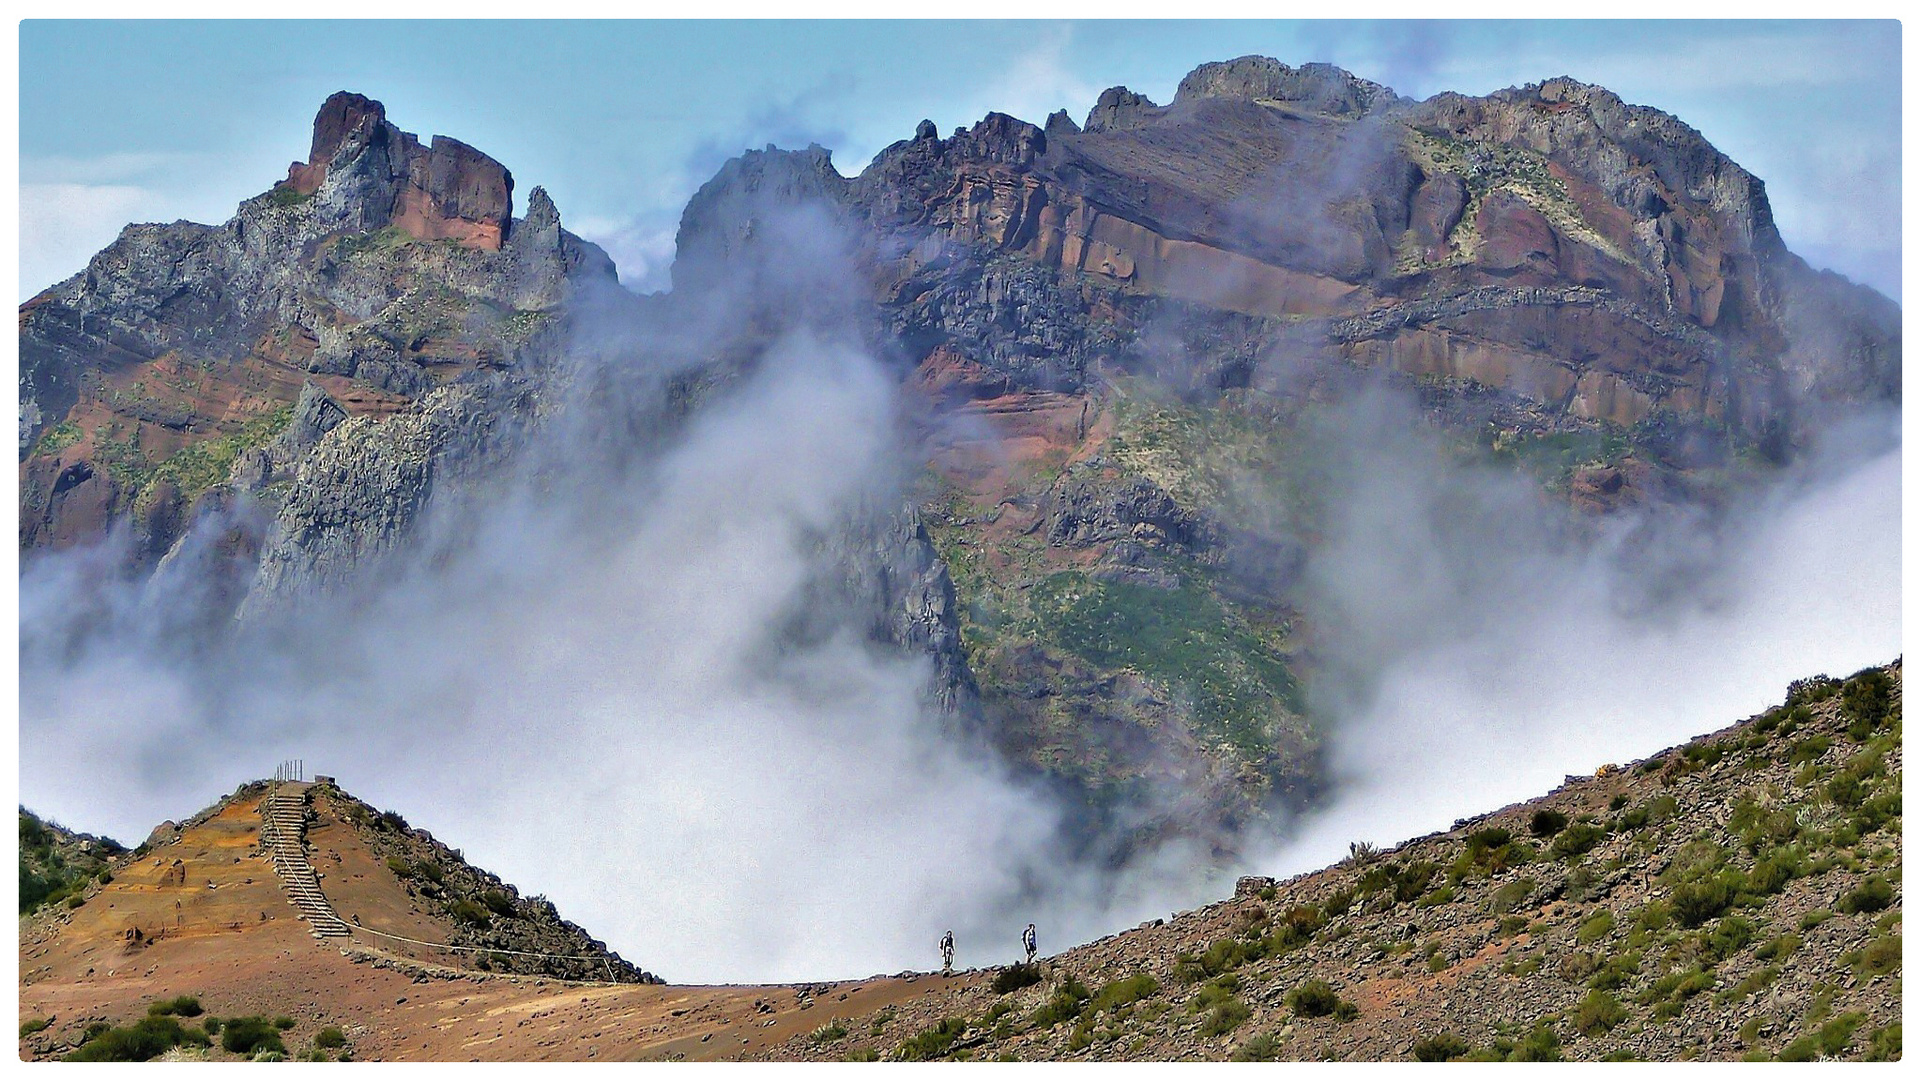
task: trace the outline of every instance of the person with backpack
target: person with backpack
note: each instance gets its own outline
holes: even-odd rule
[[[940,949],[943,963],[942,974],[951,974],[954,949],[954,939],[952,930],[948,928],[940,942]]]
[[[1030,964],[1034,961],[1037,951],[1037,938],[1035,924],[1029,923],[1022,935],[1022,943],[1026,956],[1026,962]]]

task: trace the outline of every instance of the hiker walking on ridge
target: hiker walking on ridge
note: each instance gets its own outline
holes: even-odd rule
[[[943,963],[942,974],[951,974],[954,949],[953,931],[950,929],[945,932],[940,942],[940,949]]]
[[[1029,923],[1022,935],[1022,943],[1026,956],[1026,962],[1031,964],[1034,960],[1037,950],[1037,938],[1035,924]]]

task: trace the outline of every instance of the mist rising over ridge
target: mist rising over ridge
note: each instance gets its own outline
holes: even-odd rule
[[[517,219],[505,167],[445,136],[423,145],[357,94],[322,107],[309,159],[223,226],[141,226],[22,310],[22,792],[72,821],[127,833],[297,752],[385,806],[432,806],[446,833],[670,978],[757,978],[866,973],[915,961],[942,927],[1006,948],[1027,918],[1082,938],[1194,901],[1297,834],[1311,851],[1430,820],[1355,812],[1355,796],[1432,776],[1398,758],[1413,736],[1448,750],[1476,730],[1518,784],[1672,742],[1737,686],[1876,662],[1897,651],[1898,309],[1873,293],[1812,272],[1779,243],[1760,183],[1675,119],[1564,78],[1486,97],[1410,101],[1334,68],[1249,58],[1197,68],[1166,107],[1116,87],[1086,117],[1032,125],[998,113],[944,140],[928,124],[846,180],[819,150],[750,152],[725,166],[684,212],[672,295],[632,298],[538,188]]]

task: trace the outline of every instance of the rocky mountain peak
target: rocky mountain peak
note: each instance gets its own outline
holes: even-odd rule
[[[847,182],[833,166],[830,152],[816,143],[795,152],[769,145],[763,150],[750,150],[726,162],[715,176],[698,190],[684,209],[676,238],[677,256],[671,271],[676,289],[722,283],[729,272],[728,259],[751,246],[766,215],[781,208],[834,205],[841,199]],[[938,146],[938,139],[927,139],[921,145]]]
[[[307,162],[295,162],[290,165],[288,179],[301,194],[311,194],[325,177],[325,166],[330,163],[350,136],[361,134],[386,122],[383,103],[353,92],[339,91],[328,97],[316,115],[310,152]]]
[[[359,94],[343,91],[331,95],[316,114],[309,160],[291,164],[284,188],[290,198],[314,198],[319,209],[339,223],[370,230],[392,225],[421,240],[449,239],[481,250],[499,250],[511,226],[513,178],[506,168],[486,154],[458,140],[438,134],[424,147],[416,136],[388,123],[383,104]]]
[[[1176,92],[1175,103],[1180,105],[1205,96],[1296,103],[1322,114],[1340,117],[1356,117],[1400,100],[1391,89],[1358,77],[1342,69],[1326,63],[1307,63],[1296,69],[1270,57],[1249,55],[1231,60],[1202,64],[1183,78]]]
[[[1115,86],[1103,91],[1090,111],[1083,129],[1088,132],[1132,129],[1164,111],[1147,97],[1134,92],[1123,86]]]

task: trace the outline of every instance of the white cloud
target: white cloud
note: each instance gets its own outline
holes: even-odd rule
[[[1064,108],[1078,120],[1092,107],[1102,87],[1079,77],[1068,64],[1073,34],[1071,26],[1062,25],[1049,29],[1036,44],[1014,57],[1006,70],[999,78],[985,83],[980,91],[969,96],[968,100],[982,103],[966,113],[977,118],[989,111],[1002,112],[1036,124],[1042,124],[1051,112]]]
[[[1692,518],[1609,521],[1610,542],[1563,551],[1532,541],[1507,550],[1492,534],[1536,528],[1527,512],[1460,511],[1462,503],[1501,498],[1489,482],[1458,473],[1435,474],[1391,451],[1366,461],[1346,496],[1355,511],[1332,541],[1322,611],[1350,618],[1362,634],[1371,686],[1356,695],[1331,737],[1330,766],[1337,779],[1333,803],[1259,861],[1270,874],[1305,872],[1344,856],[1350,841],[1398,842],[1545,792],[1569,774],[1633,760],[1737,721],[1782,699],[1787,681],[1821,672],[1843,676],[1901,653],[1901,465],[1898,445],[1860,460],[1844,445],[1813,461],[1715,530]],[[1892,434],[1860,425],[1833,440],[1883,446]]]

